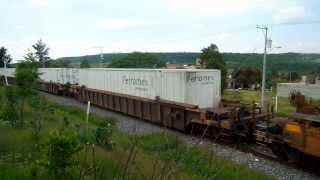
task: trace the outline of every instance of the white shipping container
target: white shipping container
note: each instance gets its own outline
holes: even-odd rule
[[[16,68],[11,68],[3,69],[5,68],[0,68],[0,75],[10,77],[14,77],[15,69]]]
[[[220,71],[218,70],[181,69],[128,69],[106,68],[70,69],[72,68],[40,68],[39,71],[41,73],[40,78],[45,81],[49,81],[61,83],[77,83],[93,89],[97,89],[136,96],[152,99],[154,99],[158,96],[162,99],[172,101],[197,105],[201,108],[210,108],[218,106],[221,98],[220,89],[221,84]]]

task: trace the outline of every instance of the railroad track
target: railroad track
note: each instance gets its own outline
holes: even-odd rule
[[[238,142],[234,141],[229,140],[231,139],[220,138],[212,139],[214,138],[210,137],[203,135],[203,134],[199,136],[190,134],[192,135],[190,136],[195,136],[199,138],[202,142],[204,137],[208,139],[211,143],[215,143],[224,146],[226,146],[232,149],[240,151],[247,154],[251,154],[257,157],[274,162],[278,163],[284,166],[292,168],[297,170],[300,171],[311,174],[320,178],[320,172],[318,167],[316,166],[307,166],[298,161],[286,161],[278,158],[267,145],[268,144],[261,143],[257,140],[256,143],[249,143],[241,142],[241,138]],[[218,134],[217,137],[221,137]]]
[[[320,173],[318,167],[308,167],[304,165],[297,161],[293,162],[295,161],[289,162],[291,161],[285,161],[280,159],[273,154],[270,148],[263,144],[240,144],[239,146],[235,146],[234,148],[245,153],[250,153],[258,157],[272,161],[273,161],[285,166],[296,169],[300,171],[306,172],[320,177]],[[225,144],[224,142],[224,145],[231,147],[232,147],[232,144]]]

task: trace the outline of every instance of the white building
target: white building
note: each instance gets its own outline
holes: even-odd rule
[[[294,91],[297,91],[309,98],[316,99],[320,99],[320,83],[316,84],[307,84],[303,82],[299,83],[279,83],[277,86],[277,96],[282,97],[289,97],[290,93]]]

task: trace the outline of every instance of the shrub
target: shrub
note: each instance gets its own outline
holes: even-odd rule
[[[30,123],[32,132],[33,138],[37,140],[39,139],[39,135],[42,127],[42,124],[39,118],[40,117],[34,117],[34,118]]]
[[[16,107],[17,107],[16,88],[13,86],[6,86],[4,89],[3,93],[4,95],[4,101],[1,114],[1,119],[5,120],[3,121],[9,121],[12,126],[16,126],[16,125],[18,118],[18,113]]]
[[[111,138],[113,131],[113,127],[111,123],[106,121],[101,123],[100,124],[96,130],[95,131],[95,139],[97,143],[98,144],[103,146],[109,149],[112,149],[114,144]]]
[[[70,130],[55,130],[50,133],[48,142],[47,143],[47,158],[45,162],[43,164],[52,174],[54,176],[57,178],[62,178],[66,179],[66,177],[70,177],[71,175],[68,170],[72,170],[70,169],[79,163],[75,157],[76,154],[81,151],[82,147],[79,141],[75,132]]]
[[[46,102],[45,101],[45,97],[36,95],[34,96],[32,96],[28,98],[28,103],[30,106],[31,107],[37,110],[39,110],[48,111],[49,109],[49,108]]]

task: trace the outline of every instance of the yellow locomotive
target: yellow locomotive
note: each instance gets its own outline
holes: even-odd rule
[[[282,159],[287,160],[298,160],[299,162],[308,163],[319,158],[320,158],[320,108],[316,106],[311,103],[306,102],[305,98],[302,94],[298,93],[292,93],[290,97],[291,97],[291,103],[296,106],[296,112],[289,114],[289,116],[285,118],[276,118],[271,121],[273,125],[269,127],[267,133],[269,137],[269,141],[271,148],[275,155]]]

